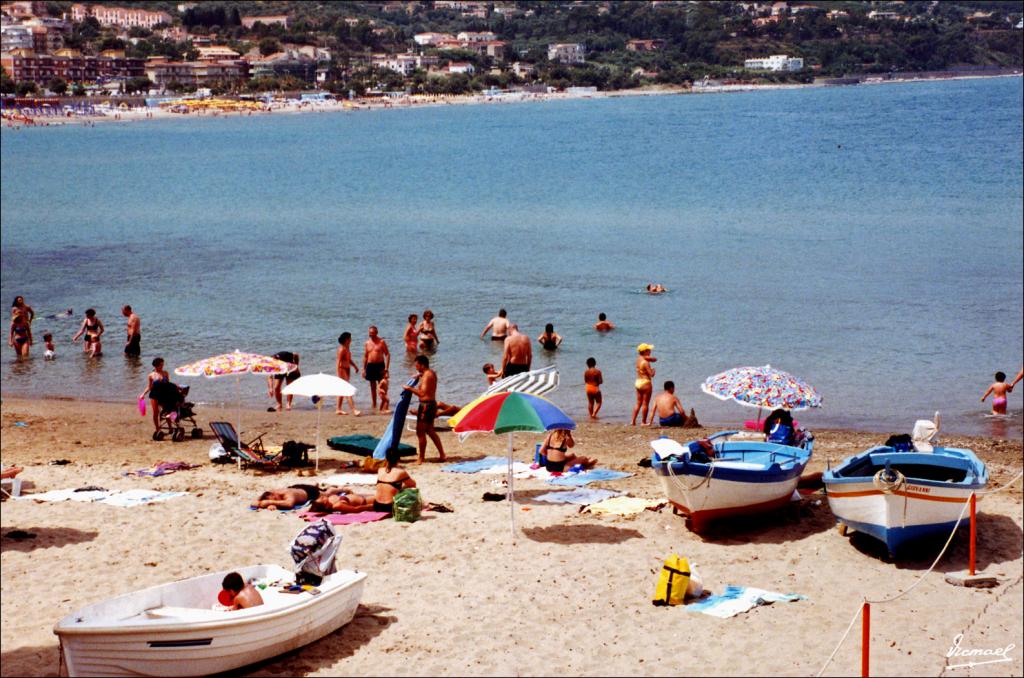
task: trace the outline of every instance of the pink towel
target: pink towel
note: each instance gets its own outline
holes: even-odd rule
[[[390,513],[382,512],[366,511],[354,513],[334,513],[324,514],[306,511],[306,512],[298,514],[300,518],[310,522],[318,520],[322,518],[334,525],[343,525],[367,523],[381,520],[390,517]]]

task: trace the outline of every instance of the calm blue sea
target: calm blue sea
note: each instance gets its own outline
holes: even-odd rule
[[[566,340],[555,356],[537,349],[535,364],[558,363],[563,384],[552,398],[574,415],[585,416],[582,375],[588,355],[605,371],[605,418],[624,421],[631,412],[634,350],[639,341],[656,345],[658,381],[674,379],[685,407],[695,407],[703,422],[733,424],[754,412],[701,394],[703,378],[733,366],[768,363],[803,377],[823,393],[825,407],[798,415],[803,424],[907,432],[915,419],[942,410],[947,431],[1021,436],[1021,394],[1012,394],[1010,421],[992,420],[979,400],[997,369],[1014,375],[1022,364],[1023,98],[1021,77],[712,95],[646,97],[142,123],[2,131],[2,302],[21,293],[40,315],[74,307],[75,320],[37,320],[34,333],[55,332],[59,359],[18,361],[6,345],[1,356],[3,395],[53,395],[130,401],[142,390],[150,358],[162,354],[171,367],[236,348],[259,352],[298,351],[304,372],[332,372],[337,334],[348,329],[360,342],[374,322],[395,351],[393,388],[410,366],[401,346],[405,315],[433,309],[442,345],[434,357],[443,401],[467,402],[486,386],[479,367],[500,353],[477,335],[501,305],[534,338],[549,321]],[[88,360],[69,340],[90,305],[108,327],[107,356]],[[143,361],[130,363],[120,354],[124,303],[131,303],[143,318]],[[191,380],[197,401],[233,400],[234,382]],[[268,405],[261,379],[241,382],[247,405]],[[606,337],[590,330],[601,310],[619,327]],[[640,293],[651,280],[672,290],[657,298]]]

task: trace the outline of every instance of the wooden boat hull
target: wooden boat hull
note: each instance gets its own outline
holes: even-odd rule
[[[883,446],[850,458],[824,474],[823,478],[830,507],[838,522],[882,541],[892,555],[897,555],[914,541],[951,532],[972,492],[985,488],[988,478],[987,468],[970,451],[938,448],[932,453],[899,453]],[[934,478],[905,476],[905,481],[895,487],[881,486],[874,481],[874,473],[863,475],[870,470],[883,468],[887,459],[894,468],[920,468],[919,474]],[[963,479],[953,482],[934,479],[945,475],[963,475]],[[851,469],[862,467],[862,475],[851,475]]]
[[[783,507],[789,503],[803,470],[811,458],[811,450],[766,443],[738,441],[717,444],[721,457],[711,464],[689,461],[664,461],[656,452],[652,459],[652,467],[659,477],[668,500],[677,511],[690,518],[690,528],[697,532],[704,531],[711,522],[730,517],[760,513]]]
[[[275,588],[262,591],[266,605],[244,610],[222,612],[209,609],[226,572],[160,586],[90,605],[60,621],[54,630],[61,642],[70,676],[197,676],[223,672],[268,659],[313,642],[350,622],[359,604],[367,574],[342,570],[324,579],[319,595],[278,593]],[[276,566],[261,565],[237,570],[245,577],[291,578],[292,573]]]

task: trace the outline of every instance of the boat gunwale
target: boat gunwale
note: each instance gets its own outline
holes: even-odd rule
[[[293,614],[334,597],[358,584],[364,584],[368,573],[351,570],[341,570],[340,572],[350,572],[355,575],[351,581],[328,590],[322,590],[319,595],[310,596],[308,600],[246,616],[202,621],[184,620],[172,623],[163,622],[114,626],[90,626],[84,627],[62,626],[68,620],[76,616],[78,611],[68,614],[54,625],[53,632],[57,636],[127,635],[149,634],[153,632],[162,633],[199,632],[227,627],[241,627],[272,620]],[[200,578],[196,577],[166,584],[155,587],[167,586]],[[111,599],[107,598],[87,606],[97,605]]]
[[[907,484],[953,489],[973,490],[982,489],[987,486],[989,479],[988,467],[973,451],[962,448],[950,448],[936,447],[935,450],[953,451],[958,454],[946,454],[942,452],[901,452],[887,446],[876,446],[846,458],[841,462],[823,473],[822,480],[825,485],[827,494],[828,484],[844,484],[859,483],[872,484],[874,475],[844,476],[837,475],[842,469],[865,459],[873,461],[873,455],[913,455],[908,461],[922,463],[930,459],[938,459],[959,463],[955,464],[934,464],[938,467],[956,468],[960,470],[966,470],[967,474],[963,481],[947,481],[924,479],[904,475]],[[966,480],[973,473],[975,481],[970,483]],[[959,465],[966,465],[967,469],[961,469]]]

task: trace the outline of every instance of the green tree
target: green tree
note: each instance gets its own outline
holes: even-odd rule
[[[0,66],[0,93],[7,94],[15,93],[16,89],[16,83],[2,66]]]
[[[281,43],[276,38],[268,37],[260,40],[259,45],[259,50],[262,56],[267,56],[281,51]]]
[[[85,86],[79,82],[75,82],[72,88],[72,94],[75,96],[85,96],[87,92]]]
[[[16,88],[16,94],[19,96],[25,96],[36,93],[38,88],[35,82],[29,81],[22,81],[17,83]]]
[[[58,77],[54,77],[48,81],[46,89],[60,96],[64,95],[67,91],[68,87],[68,83],[63,79]]]
[[[152,82],[146,77],[134,77],[125,81],[124,86],[124,91],[128,93],[146,92],[152,86]]]

